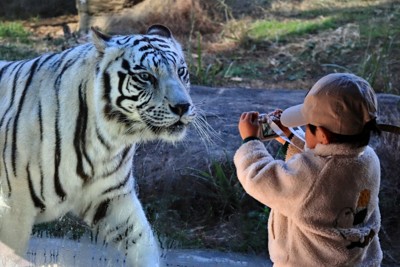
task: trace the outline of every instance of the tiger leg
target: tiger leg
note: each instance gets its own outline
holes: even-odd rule
[[[19,256],[24,256],[30,236],[33,225],[38,211],[35,208],[29,196],[25,192],[22,194],[18,194],[19,188],[13,191],[11,198],[7,199],[6,204],[10,207],[3,209],[0,219],[0,241],[2,242],[14,250]]]
[[[146,218],[141,205],[135,193],[133,192],[128,194],[115,197],[111,199],[107,199],[98,204],[93,211],[92,224],[95,235],[98,242],[103,242],[114,245],[120,251],[126,254],[128,266],[137,267],[155,267],[159,266],[159,258],[160,258],[158,245],[151,228]]]

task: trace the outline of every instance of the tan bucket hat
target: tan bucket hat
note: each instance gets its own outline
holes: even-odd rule
[[[284,110],[281,116],[281,123],[287,127],[296,127],[311,124],[315,126],[321,126],[334,133],[345,135],[355,135],[361,133],[366,123],[377,118],[377,100],[375,92],[367,81],[355,75],[347,73],[334,73],[322,77],[310,90],[304,99],[304,103]]]

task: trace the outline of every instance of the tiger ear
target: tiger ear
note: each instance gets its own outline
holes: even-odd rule
[[[112,36],[111,36],[100,31],[93,27],[91,27],[92,34],[91,35],[93,42],[98,52],[102,54],[108,45],[107,46],[107,42],[111,40]]]
[[[149,27],[147,31],[147,35],[156,35],[168,38],[170,38],[172,37],[172,33],[171,33],[170,29],[163,25],[157,24]]]

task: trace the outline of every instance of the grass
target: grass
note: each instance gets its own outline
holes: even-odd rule
[[[218,209],[219,216],[224,216],[225,213],[229,213],[239,208],[240,207],[241,199],[243,198],[244,192],[237,178],[235,173],[235,169],[233,165],[230,161],[226,161],[225,163],[215,162],[212,163],[210,170],[206,171],[198,170],[192,170],[194,177],[206,184],[208,188],[207,192],[208,196],[207,196],[214,205],[213,206]]]
[[[28,38],[30,34],[23,26],[20,22],[0,22],[0,38],[8,38],[12,40],[17,40],[25,43],[28,42]]]
[[[238,181],[233,164],[229,159],[223,162],[213,162],[208,170],[189,169],[190,175],[180,178],[177,185],[169,185],[180,189],[170,189],[166,192],[159,188],[157,195],[149,196],[144,196],[145,210],[151,224],[160,237],[163,248],[211,248],[223,251],[234,251],[264,253],[266,248],[266,224],[269,210],[246,194]],[[176,195],[175,191],[179,191],[179,196]]]
[[[30,58],[37,56],[38,54],[35,50],[29,38],[31,34],[22,24],[21,22],[0,22],[0,60],[8,60],[10,61],[23,59]]]
[[[315,33],[322,30],[330,29],[334,28],[335,25],[332,18],[327,18],[323,17],[309,20],[302,20],[296,19],[286,20],[280,21],[275,19],[269,20],[260,20],[252,24],[248,33],[248,36],[256,41],[264,40],[279,41],[285,41],[288,37],[302,36],[302,35]]]
[[[24,59],[28,58],[32,58],[39,55],[39,54],[30,47],[12,44],[11,43],[3,44],[0,41],[0,60],[6,60],[11,61]]]
[[[220,70],[220,64],[212,64],[204,65],[206,64],[203,60],[203,56],[204,56],[202,48],[202,40],[201,42],[202,36],[197,32],[197,42],[196,53],[194,54],[189,53],[189,60],[188,64],[189,68],[194,75],[191,76],[192,83],[207,85],[211,85],[214,78]]]

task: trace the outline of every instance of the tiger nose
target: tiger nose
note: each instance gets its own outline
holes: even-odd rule
[[[190,105],[190,103],[185,103],[181,104],[177,104],[173,106],[170,105],[170,108],[172,112],[180,116],[181,116],[186,113],[189,109]]]

